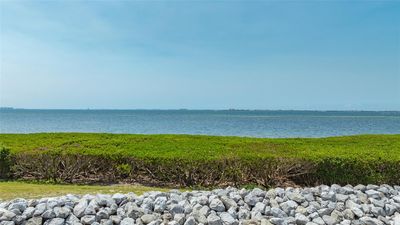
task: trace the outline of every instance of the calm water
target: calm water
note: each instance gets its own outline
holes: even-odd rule
[[[240,136],[271,137],[315,137],[360,134],[387,134],[400,133],[400,112],[327,112],[305,111],[245,111],[177,110],[0,110],[0,133],[63,132],[97,132],[154,134],[159,133],[190,134],[198,134]]]

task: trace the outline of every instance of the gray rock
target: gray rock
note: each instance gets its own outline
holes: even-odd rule
[[[343,216],[345,219],[352,220],[354,219],[354,214],[352,210],[350,209],[345,209],[343,212]]]
[[[167,198],[162,196],[157,198],[156,198],[154,202],[154,212],[162,213],[166,208],[167,206]]]
[[[222,221],[220,217],[214,214],[210,214],[207,218],[207,221],[208,225],[222,225]]]
[[[196,222],[206,224],[207,222],[207,213],[203,211],[199,210],[195,210],[190,214],[195,218]]]
[[[47,209],[52,209],[57,206],[61,206],[61,202],[56,199],[51,199],[47,201]]]
[[[364,191],[366,190],[366,186],[361,184],[358,185],[354,187],[355,190]]]
[[[148,224],[149,225],[160,225],[162,222],[162,220],[160,219],[153,221]]]
[[[380,221],[374,218],[367,217],[363,217],[359,219],[363,224],[368,225],[383,225],[383,222]]]
[[[222,201],[217,198],[216,198],[212,200],[211,199],[210,206],[209,204],[210,209],[214,210],[218,212],[222,212],[225,211],[225,207]]]
[[[395,205],[386,204],[384,208],[385,210],[386,215],[390,216],[392,215],[397,211],[397,207],[393,206]],[[400,212],[400,207],[399,210]]]
[[[102,206],[109,206],[114,203],[115,203],[114,199],[111,196],[102,194],[98,194],[95,199],[95,200],[97,203],[97,205]]]
[[[113,195],[112,198],[113,200],[114,198],[115,203],[118,205],[123,201],[128,198],[126,196],[126,195],[118,193],[117,193]]]
[[[29,219],[28,219],[25,225],[42,225],[43,221],[42,217],[33,217]]]
[[[399,213],[395,215],[394,218],[394,225],[399,225],[400,223],[400,214]]]
[[[15,225],[15,222],[13,221],[2,221],[1,220],[0,225]]]
[[[390,220],[385,217],[380,216],[379,215],[377,219],[383,223],[383,224],[390,225],[391,224]]]
[[[46,207],[46,203],[39,203],[35,208],[35,210],[33,216],[39,216],[43,214],[46,210],[47,206]]]
[[[27,218],[26,217],[21,215],[16,215],[18,216],[14,217],[13,222],[18,225],[21,224],[26,221]]]
[[[43,218],[46,219],[51,219],[56,217],[55,212],[54,213],[53,209],[49,209],[45,211],[42,215]]]
[[[58,218],[67,218],[71,212],[71,210],[69,208],[65,207],[55,207],[54,210],[55,216]]]
[[[238,219],[245,220],[250,219],[250,215],[251,215],[249,210],[245,209],[244,207],[240,207],[239,210],[238,215]]]
[[[296,224],[301,225],[306,225],[309,221],[309,219],[304,215],[299,213],[295,215]]]
[[[272,207],[270,212],[272,216],[278,218],[282,218],[287,217],[287,215],[284,211],[279,208]]]
[[[337,217],[330,216],[326,215],[325,215],[323,216],[322,217],[323,221],[328,225],[335,225],[339,222]]]
[[[385,210],[383,208],[377,207],[373,207],[371,208],[371,212],[375,217],[382,216],[386,216]]]
[[[233,207],[237,207],[237,202],[236,204],[235,200],[231,199],[230,198],[226,196],[223,196],[222,195],[221,200],[223,203],[226,209],[232,208]]]
[[[199,212],[201,215],[208,216],[210,211],[210,208],[207,206],[202,206],[204,207],[200,208]]]
[[[259,188],[255,188],[249,193],[252,195],[258,197],[264,198],[266,193],[265,191]]]
[[[255,195],[254,195],[250,192],[249,194],[244,197],[244,202],[250,206],[254,206],[257,202],[259,202],[264,198],[260,197],[259,197]]]
[[[374,206],[383,208],[385,206],[385,202],[381,200],[377,200],[372,198],[370,198],[370,201]]]
[[[142,205],[140,207],[148,211],[152,211],[154,208],[154,199],[150,198],[145,198],[143,201]]]
[[[11,203],[8,208],[9,211],[10,209],[10,211],[14,209],[16,209],[22,213],[27,207],[27,202],[25,201],[18,201],[20,202]]]
[[[315,218],[311,221],[319,225],[325,225],[325,224],[324,220],[320,217],[317,217]]]
[[[86,215],[82,217],[81,220],[82,224],[91,224],[95,222],[96,221],[96,217],[93,215]]]
[[[95,200],[97,199],[94,199],[90,201],[86,208],[84,212],[85,215],[95,215],[97,210],[101,207],[99,206],[97,201]]]
[[[194,218],[193,216],[189,216],[186,220],[184,224],[185,225],[196,225],[197,223]]]
[[[101,220],[102,219],[108,219],[109,217],[109,212],[104,208],[100,209],[96,214],[96,218]]]
[[[88,203],[86,199],[82,199],[78,202],[77,206],[76,204],[73,210],[73,214],[79,218],[85,215],[84,213],[86,209],[86,208],[88,205]]]
[[[112,215],[108,218],[114,223],[112,224],[120,224],[122,220],[122,217],[117,215]]]
[[[400,186],[393,187],[388,185],[373,185],[353,187],[349,185],[342,187],[338,185],[322,186],[307,188],[275,188],[266,192],[260,189],[247,190],[243,189],[228,188],[211,191],[199,191],[185,192],[173,191],[165,193],[159,192],[148,192],[141,196],[133,194],[95,195],[86,195],[82,197],[72,195],[34,200],[17,199],[0,203],[0,225],[13,223],[15,225],[50,225],[54,224],[77,225],[89,224],[96,225],[132,224],[145,225],[185,225],[203,225],[207,224],[216,225],[267,225],[274,224],[327,225],[331,224],[352,225],[384,225],[400,225]]]
[[[135,204],[131,202],[129,202],[129,203],[125,205],[126,215],[128,217],[135,219],[140,218],[143,214],[144,216],[144,209],[140,208]]]
[[[330,215],[333,210],[334,209],[327,208],[323,208],[318,210],[317,211],[320,216],[329,215]]]
[[[184,207],[178,204],[173,204],[170,210],[170,213],[173,215],[177,214],[181,214],[184,213],[185,210]]]
[[[221,220],[224,225],[237,225],[239,224],[238,221],[233,218],[229,213],[224,212],[223,211],[220,215]]]
[[[305,215],[303,214],[307,214],[307,209],[302,206],[299,206],[295,209],[295,213],[299,213]]]
[[[101,219],[100,222],[101,225],[113,225],[113,221],[109,219]]]
[[[283,218],[276,218],[274,217],[270,219],[270,222],[275,225],[285,225],[287,224]]]
[[[280,208],[287,214],[291,213],[290,212],[290,211],[295,210],[298,206],[298,205],[295,201],[291,200],[284,202],[280,204]]]
[[[264,203],[260,202],[259,202],[253,207],[252,211],[254,212],[258,212],[263,213],[265,212],[266,205]]]
[[[288,194],[287,192],[287,197],[291,200],[301,204],[302,203],[305,201],[305,197],[299,193],[297,192],[289,192]]]
[[[66,218],[65,223],[67,225],[76,225],[81,224],[79,219],[73,214],[71,214]]]
[[[358,218],[363,217],[364,214],[363,211],[358,208],[353,207],[352,209],[351,207],[351,211],[355,214],[354,215],[358,217]]]
[[[35,208],[33,207],[30,207],[26,208],[24,212],[21,214],[23,215],[28,219],[32,217],[33,217],[34,211],[35,213]]]
[[[153,221],[157,220],[157,217],[155,215],[151,214],[146,214],[142,216],[141,215],[141,220],[144,224],[148,224]]]
[[[366,193],[364,194],[368,194],[366,195],[371,198],[380,199],[382,195],[383,194],[379,192],[374,190],[368,190],[364,192]]]
[[[2,208],[0,208],[0,221],[4,221],[11,220],[16,216],[16,214],[6,209]]]
[[[329,201],[336,201],[336,193],[332,192],[334,191],[330,191],[328,192],[323,192],[321,195],[322,200]]]
[[[185,215],[183,214],[175,214],[174,217],[174,221],[176,221],[179,225],[183,225],[185,221]]]
[[[377,185],[372,184],[368,184],[366,187],[367,190],[375,190],[379,188],[379,186]]]
[[[363,214],[367,214],[371,213],[372,206],[371,205],[363,204],[361,208],[361,210],[365,213]]]
[[[44,225],[64,225],[65,220],[62,218],[52,218],[54,219],[50,219],[45,222]]]
[[[135,224],[135,220],[131,218],[125,218],[121,221],[120,225],[131,225]]]
[[[336,200],[340,202],[344,202],[350,197],[348,195],[340,194],[336,194]]]

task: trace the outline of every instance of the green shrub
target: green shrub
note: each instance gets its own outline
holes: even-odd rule
[[[132,169],[131,165],[130,165],[126,163],[122,164],[117,165],[116,170],[118,175],[123,178],[127,178],[131,175]]]
[[[4,179],[9,178],[10,174],[11,161],[10,150],[4,147],[5,146],[0,146],[0,179]]]
[[[278,139],[176,135],[145,135],[56,133],[54,134],[0,134],[0,144],[11,147],[12,152],[5,148],[1,147],[0,170],[0,177],[7,177],[11,174],[13,178],[47,180],[73,183],[114,182],[134,182],[157,185],[192,186],[200,186],[204,187],[234,185],[239,186],[250,184],[266,187],[281,185],[345,184],[374,183],[400,184],[400,135],[369,135],[323,138],[282,138]]]

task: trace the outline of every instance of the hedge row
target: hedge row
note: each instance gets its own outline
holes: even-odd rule
[[[230,185],[237,186],[249,184],[256,184],[266,187],[280,185],[290,185],[341,184],[375,183],[400,184],[400,162],[392,161],[352,159],[329,157],[318,160],[314,160],[298,158],[272,157],[258,157],[240,158],[232,157],[213,159],[163,158],[137,158],[124,155],[119,156],[71,154],[58,152],[32,153],[26,152],[10,153],[6,148],[2,148],[0,154],[0,177],[14,179],[52,180],[56,182],[71,183],[99,183],[136,182],[147,185],[170,186],[223,186]]]

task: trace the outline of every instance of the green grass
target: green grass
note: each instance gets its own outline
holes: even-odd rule
[[[0,134],[0,143],[8,148],[14,153],[28,152],[35,153],[51,152],[74,153],[89,155],[116,155],[129,156],[137,158],[172,158],[195,159],[214,159],[230,157],[248,158],[287,157],[303,158],[315,160],[328,157],[348,158],[355,159],[361,157],[366,160],[371,159],[381,159],[387,161],[400,161],[400,135],[366,135],[320,138],[279,138],[275,139],[263,138],[228,137],[189,135],[152,135],[73,133],[42,133],[38,134]]]
[[[77,194],[81,195],[88,194],[95,194],[100,193],[104,194],[123,193],[127,193],[132,192],[139,195],[149,191],[167,191],[170,189],[164,188],[149,187],[138,185],[110,185],[106,186],[94,185],[72,185],[52,184],[34,183],[30,183],[13,181],[11,182],[0,182],[0,200],[8,200],[16,198],[37,199],[37,198],[59,196],[69,194]]]

